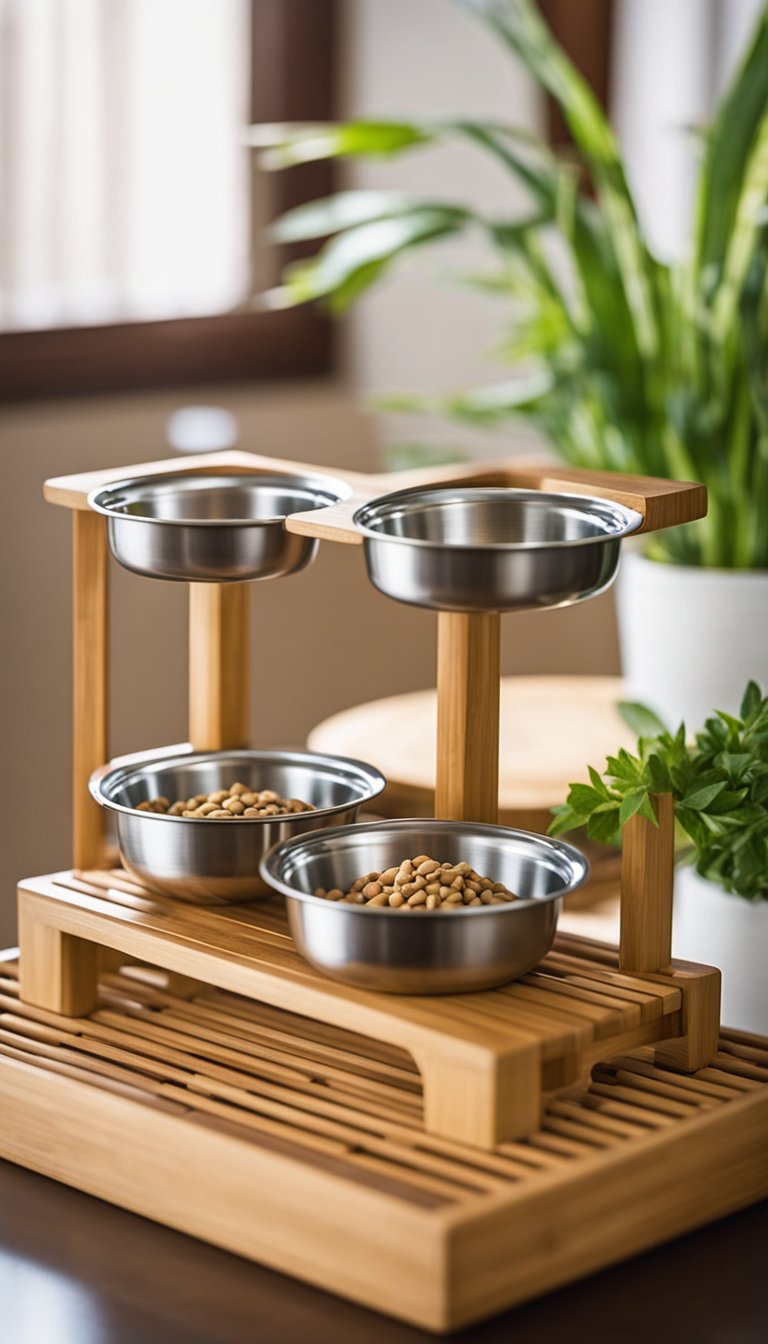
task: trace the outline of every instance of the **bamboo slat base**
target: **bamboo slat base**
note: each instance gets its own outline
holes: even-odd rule
[[[616,950],[578,937],[562,936],[542,965],[517,982],[477,994],[429,997],[375,994],[339,985],[313,969],[298,954],[288,934],[282,899],[268,898],[248,905],[201,907],[155,896],[118,869],[29,879],[19,887],[19,921],[23,968],[20,992],[28,1004],[63,1014],[84,1014],[95,1004],[97,972],[94,943],[170,971],[406,1049],[418,1067],[423,1088],[425,1126],[433,1133],[486,1148],[531,1133],[539,1124],[543,1093],[578,1082],[596,1061],[641,1045],[675,1041],[677,1066],[691,1069],[706,1063],[717,1046],[719,971],[677,962],[662,974],[640,976],[619,971]],[[695,1036],[697,1059],[686,1054],[686,1040]]]
[[[97,1007],[85,1017],[66,1017],[21,1003],[15,961],[0,959],[0,1156],[136,1212],[386,1313],[438,1332],[456,1329],[747,1205],[768,1194],[768,1040],[725,1031],[712,1064],[689,1077],[657,1066],[648,1046],[594,1065],[589,1081],[549,1096],[538,1132],[484,1152],[429,1135],[423,1127],[420,1077],[407,1053],[387,1044],[192,982],[170,986],[175,977],[133,965],[102,976]]]

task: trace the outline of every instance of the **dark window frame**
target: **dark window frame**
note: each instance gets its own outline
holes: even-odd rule
[[[141,390],[213,382],[323,376],[334,369],[330,323],[311,306],[275,312],[239,311],[203,317],[0,333],[0,402]],[[334,115],[336,0],[252,0],[251,116],[253,121],[326,120]],[[270,178],[274,213],[333,190],[333,169],[328,163],[298,167]]]

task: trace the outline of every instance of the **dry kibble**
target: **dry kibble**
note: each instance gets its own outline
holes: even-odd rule
[[[243,818],[249,820],[271,818],[278,815],[289,815],[315,810],[312,804],[299,799],[285,799],[272,790],[265,790],[259,793],[238,782],[226,789],[217,790],[207,794],[198,794],[172,803],[163,796],[142,801],[136,805],[136,810],[175,817],[218,820]],[[374,873],[369,876],[373,880],[379,876]]]
[[[338,888],[327,891],[318,887],[313,894],[326,899],[393,909],[403,913],[423,914],[513,902],[517,897],[503,885],[479,874],[467,863],[442,863],[425,855],[420,855],[380,872],[369,872],[357,878],[345,892]]]

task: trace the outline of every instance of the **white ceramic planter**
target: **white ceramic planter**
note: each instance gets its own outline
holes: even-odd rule
[[[685,867],[676,872],[673,932],[673,953],[675,957],[718,966],[723,973],[721,1020],[725,1025],[768,1035],[768,901],[753,903],[725,892],[713,883],[699,877],[693,869]]]
[[[617,603],[623,668],[628,698],[649,704],[673,729],[683,719],[691,732],[698,730],[714,709],[737,712],[746,683],[753,678],[768,692],[768,571],[725,571],[673,565],[647,560],[642,554],[626,550],[617,586]]]

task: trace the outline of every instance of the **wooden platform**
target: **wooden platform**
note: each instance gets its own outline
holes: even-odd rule
[[[187,986],[187,996],[168,991],[162,974],[133,966],[102,978],[97,1008],[79,1019],[27,1007],[19,1001],[16,964],[6,956],[0,967],[0,1156],[119,1205],[379,1310],[437,1331],[456,1329],[744,1206],[768,1194],[768,1041],[725,1031],[713,1064],[690,1078],[656,1066],[649,1047],[594,1065],[591,1080],[549,1098],[540,1128],[525,1141],[502,1143],[487,1154],[424,1132],[420,1078],[408,1055],[393,1047],[212,988]]]
[[[620,974],[615,949],[572,936],[559,937],[552,953],[532,973],[502,988],[473,994],[427,997],[376,994],[336,984],[302,960],[289,937],[282,899],[268,898],[248,905],[201,908],[151,894],[120,870],[60,874],[26,881],[19,887],[19,924],[23,962],[22,993],[27,1003],[75,1017],[89,1012],[96,1000],[97,947],[111,948],[127,956],[371,1038],[408,1051],[421,1075],[425,1128],[438,1135],[486,1147],[530,1133],[539,1125],[543,1094],[576,1083],[596,1060],[645,1044],[657,1044],[660,1059],[691,1069],[707,1062],[716,1048],[720,976],[717,970],[676,961],[664,974]]]

